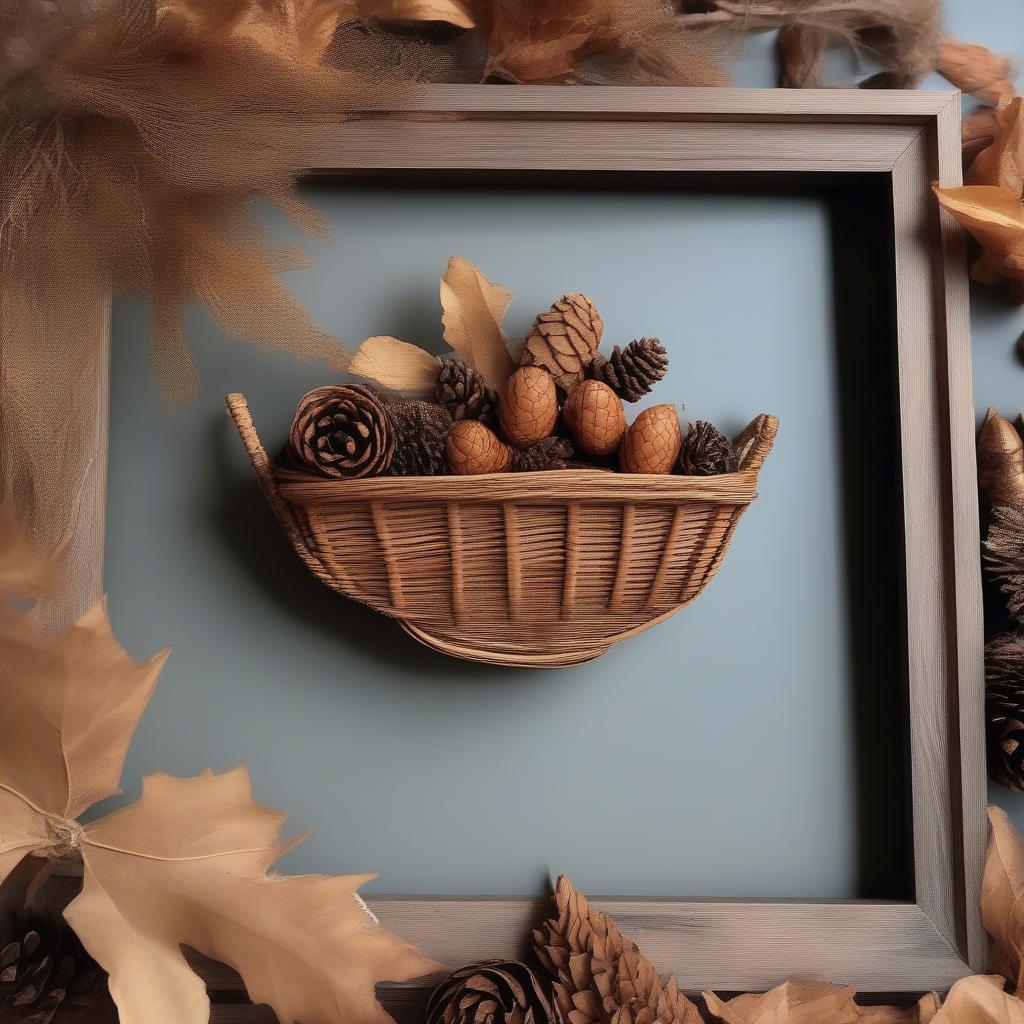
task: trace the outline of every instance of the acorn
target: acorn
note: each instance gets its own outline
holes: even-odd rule
[[[597,458],[612,457],[618,448],[627,425],[622,399],[607,384],[597,380],[584,380],[571,391],[563,407],[563,420],[581,452]]]
[[[506,472],[510,469],[513,453],[511,448],[502,441],[486,426],[478,420],[469,419],[456,422],[449,433],[446,442],[446,453],[448,465],[452,472],[459,475],[475,475]]]
[[[555,381],[546,370],[536,366],[524,366],[514,371],[506,381],[500,400],[498,414],[500,426],[506,440],[517,447],[524,448],[552,435],[558,418],[558,405]]]
[[[670,404],[661,404],[643,410],[625,433],[619,449],[619,464],[622,471],[627,473],[664,474],[671,473],[681,452],[682,434],[679,418],[674,406]]]

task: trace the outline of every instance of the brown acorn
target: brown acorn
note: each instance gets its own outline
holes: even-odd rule
[[[476,475],[505,472],[509,470],[512,462],[513,450],[496,436],[491,430],[478,420],[462,420],[455,423],[448,435],[446,449],[448,466],[455,475]]]
[[[498,418],[505,439],[516,447],[525,448],[552,434],[558,418],[557,394],[554,379],[547,371],[539,367],[529,366],[519,368],[510,375],[505,384],[500,400]]]
[[[626,428],[626,420],[623,402],[607,383],[596,380],[585,380],[572,390],[563,407],[563,420],[581,452],[597,458],[608,458],[616,452]]]
[[[682,442],[682,433],[678,415],[674,406],[670,404],[661,404],[643,410],[626,432],[619,449],[619,462],[621,471],[629,473],[658,474],[670,474],[679,456]]]

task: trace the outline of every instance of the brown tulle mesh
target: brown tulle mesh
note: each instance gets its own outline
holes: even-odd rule
[[[253,197],[267,197],[307,230],[324,231],[317,214],[303,205],[293,190],[295,175],[312,164],[325,134],[350,105],[400,97],[398,78],[367,75],[368,63],[342,72],[317,63],[334,32],[324,22],[326,3],[192,1],[164,11],[143,0],[100,0],[94,19],[81,24],[88,4],[45,5],[51,16],[25,19],[25,0],[0,0],[0,25],[23,29],[21,37],[6,36],[0,56],[0,238],[0,500],[12,507],[40,552],[58,557],[67,577],[62,593],[43,612],[54,625],[65,625],[84,611],[99,590],[105,480],[107,324],[110,295],[127,289],[153,300],[153,364],[164,395],[174,403],[190,398],[200,385],[182,328],[184,306],[199,300],[225,330],[265,346],[280,346],[300,357],[323,359],[334,373],[344,369],[349,355],[342,344],[322,331],[276,277],[303,262],[300,252],[277,249],[248,209]]]

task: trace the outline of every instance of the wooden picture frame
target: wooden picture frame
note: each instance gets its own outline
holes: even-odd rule
[[[905,535],[906,626],[915,898],[909,902],[597,899],[663,972],[673,973],[686,991],[762,991],[789,977],[843,982],[873,994],[947,989],[957,978],[985,967],[986,942],[979,915],[980,881],[986,842],[981,598],[967,279],[962,233],[935,203],[930,185],[961,183],[959,93],[568,87],[429,86],[401,109],[367,110],[318,136],[319,173],[380,178],[417,171],[417,182],[466,178],[557,182],[610,174],[629,184],[711,173],[757,182],[798,175],[813,179],[868,175],[884,178],[893,240],[892,265]],[[523,954],[531,926],[550,908],[542,899],[374,898],[368,903],[384,924],[448,965]],[[430,983],[394,987],[381,996],[399,1019],[420,1020]],[[230,1000],[242,994],[224,971],[211,968],[211,989]],[[253,1012],[237,1007],[231,1020]]]

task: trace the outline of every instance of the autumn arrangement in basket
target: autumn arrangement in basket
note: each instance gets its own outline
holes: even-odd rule
[[[592,298],[566,293],[536,319],[520,345],[513,347],[502,326],[513,295],[465,260],[452,259],[440,284],[444,337],[454,355],[440,358],[393,337],[374,337],[361,344],[348,368],[351,375],[372,383],[338,383],[315,389],[300,400],[285,447],[272,464],[257,437],[243,396],[231,394],[227,401],[264,490],[293,545],[314,574],[330,587],[397,618],[415,638],[450,655],[497,664],[560,667],[596,658],[612,644],[651,626],[698,597],[721,563],[739,517],[755,496],[758,471],[772,446],[779,423],[772,415],[760,414],[733,440],[705,420],[684,427],[675,405],[651,404],[630,419],[625,407],[648,396],[668,370],[668,352],[657,338],[643,337],[601,352],[604,324]]]

